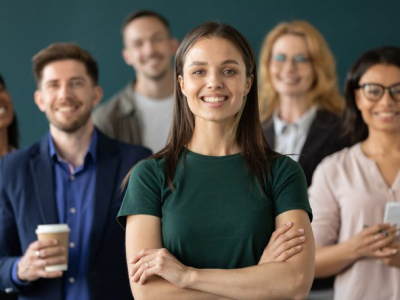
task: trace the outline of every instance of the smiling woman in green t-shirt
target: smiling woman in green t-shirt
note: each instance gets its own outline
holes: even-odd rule
[[[311,214],[304,175],[300,167],[289,158],[276,153],[266,144],[258,117],[258,104],[256,70],[253,51],[245,38],[235,29],[228,25],[209,22],[198,26],[186,36],[177,52],[175,66],[176,81],[174,118],[169,140],[165,148],[149,159],[141,162],[132,171],[118,219],[121,224],[126,227],[126,247],[132,291],[136,299],[224,299],[305,298],[311,286],[314,270],[314,242],[310,224]]]

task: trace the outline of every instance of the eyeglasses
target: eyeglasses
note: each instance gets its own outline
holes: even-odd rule
[[[310,62],[310,58],[306,56],[301,54],[295,55],[291,58],[288,58],[286,55],[282,54],[277,54],[272,57],[271,62],[273,64],[278,67],[282,67],[288,60],[297,67],[300,68],[307,66]]]
[[[386,89],[387,91],[388,89],[390,95],[394,101],[400,101],[400,83],[397,83],[393,85],[387,87],[380,84],[372,83],[366,83],[361,85],[360,85],[356,88],[358,89],[362,89],[363,94],[367,100],[374,102],[376,102],[380,100],[384,94]]]

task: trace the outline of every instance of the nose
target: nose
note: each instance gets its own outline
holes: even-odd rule
[[[143,49],[145,54],[147,55],[152,54],[154,50],[154,46],[153,42],[149,40],[144,43]]]
[[[58,98],[61,99],[68,99],[70,97],[71,93],[71,86],[70,88],[69,84],[61,84],[58,90]]]
[[[222,79],[220,75],[215,73],[210,73],[208,77],[207,86],[208,89],[219,89],[223,88],[223,83]]]
[[[289,58],[285,60],[283,64],[283,69],[286,69],[290,71],[296,69],[297,66],[295,60],[293,58]]]

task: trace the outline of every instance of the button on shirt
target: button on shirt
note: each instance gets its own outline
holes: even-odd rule
[[[89,288],[87,278],[90,255],[90,237],[94,206],[94,195],[96,180],[96,162],[97,134],[96,130],[94,130],[89,148],[86,154],[83,165],[75,168],[68,162],[64,160],[57,154],[51,135],[49,134],[50,155],[54,166],[56,199],[59,219],[59,223],[67,223],[70,228],[68,271],[65,272],[65,300],[72,300],[78,299],[85,300],[89,300]]]
[[[277,111],[273,114],[273,118],[275,135],[275,151],[284,154],[293,154],[289,155],[293,160],[298,161],[300,156],[300,154],[306,140],[310,127],[316,116],[317,108],[313,106],[296,121],[292,123],[286,122],[280,119]]]

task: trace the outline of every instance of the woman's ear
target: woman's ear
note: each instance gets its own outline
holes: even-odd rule
[[[252,74],[251,76],[249,76],[246,80],[246,82],[244,94],[246,96],[249,92],[253,83],[254,77]]]
[[[178,82],[180,86],[180,88],[183,94],[186,96],[185,90],[184,87],[184,81],[182,76],[180,74],[178,77]]]

